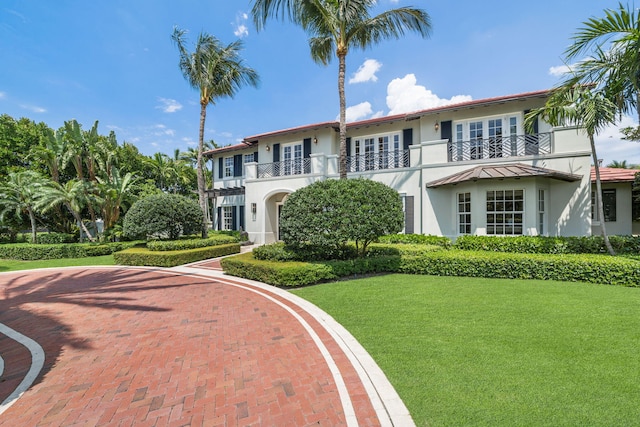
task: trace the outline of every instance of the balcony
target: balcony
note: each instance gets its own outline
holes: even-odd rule
[[[305,158],[303,159],[295,159],[278,162],[262,164],[257,164],[257,178],[268,178],[284,176],[308,174],[311,173],[311,158]]]
[[[361,155],[351,156],[347,157],[347,172],[354,172],[371,171],[391,169],[404,168],[409,166],[409,150],[401,150],[378,153],[369,153]]]
[[[533,135],[522,135],[500,136],[484,139],[477,139],[469,141],[451,142],[448,143],[448,161],[453,162],[497,158],[518,157],[551,153],[551,133],[540,133]]]

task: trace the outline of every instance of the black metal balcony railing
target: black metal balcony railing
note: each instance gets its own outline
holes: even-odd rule
[[[550,133],[538,133],[540,134],[528,135],[499,136],[485,139],[477,139],[469,141],[453,142],[449,142],[448,147],[448,159],[450,162],[497,158],[526,156],[530,155],[547,154],[551,153],[551,137]]]
[[[409,166],[409,150],[401,150],[378,153],[370,153],[347,157],[347,172],[354,172],[403,168]]]
[[[258,178],[267,178],[281,176],[298,175],[311,173],[311,158],[305,158],[303,159],[299,159],[287,160],[279,162],[260,164],[257,165],[257,174]]]

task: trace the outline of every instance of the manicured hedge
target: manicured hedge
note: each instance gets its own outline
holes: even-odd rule
[[[77,241],[75,234],[50,232],[46,233],[37,233],[37,244],[52,244],[73,243]]]
[[[196,238],[197,239],[179,240],[170,240],[166,241],[160,240],[147,241],[147,248],[153,251],[172,251],[190,249],[200,248],[232,243],[237,243],[238,239],[232,236],[226,235],[212,235],[206,239]]]
[[[629,286],[640,286],[640,262],[622,257],[613,257],[606,255],[582,254],[563,254],[557,255],[501,253],[482,251],[469,251],[451,250],[426,253],[419,256],[403,256],[401,266],[398,271],[403,273],[448,276],[462,276],[496,278],[536,279],[566,281],[578,281],[605,284]]]
[[[484,236],[466,235],[458,237],[455,243],[456,248],[464,250],[481,250],[497,252],[537,253],[554,254],[589,254],[607,253],[604,243],[604,239],[600,236],[578,237],[556,237],[534,236]],[[616,253],[638,253],[640,249],[640,237],[634,236],[622,236],[614,235],[608,237]]]
[[[228,274],[260,281],[277,286],[301,286],[358,274],[389,272],[432,275],[555,280],[562,281],[577,281],[628,286],[640,286],[640,262],[622,257],[611,257],[607,255],[577,254],[548,255],[534,254],[500,253],[481,251],[441,250],[408,248],[403,245],[396,245],[397,254],[393,253],[394,248],[384,247],[378,248],[376,256],[344,261],[331,261],[314,263],[302,262],[288,262],[256,260],[251,253],[222,259],[222,267]]]
[[[451,241],[448,237],[430,235],[414,234],[395,234],[382,236],[377,240],[381,243],[398,244],[424,244],[441,246],[447,248],[453,246]]]
[[[152,251],[147,248],[137,247],[114,253],[114,258],[116,263],[121,265],[144,266],[171,267],[201,260],[239,253],[240,249],[239,243],[231,243],[227,244],[185,250],[171,251]]]
[[[21,243],[0,245],[0,259],[33,260],[55,259],[68,258],[77,258],[106,255],[140,244],[140,242],[113,242],[100,244],[88,243],[64,244],[29,244]]]

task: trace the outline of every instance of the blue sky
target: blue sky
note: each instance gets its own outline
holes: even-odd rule
[[[199,32],[206,31],[226,43],[242,37],[245,47],[241,57],[260,74],[260,88],[245,87],[232,99],[224,99],[208,108],[205,139],[213,139],[221,146],[236,143],[246,136],[338,118],[337,61],[324,68],[311,60],[306,35],[297,27],[273,20],[259,33],[248,16],[250,1],[194,0],[102,0],[90,1],[0,0],[0,114],[26,117],[58,129],[66,120],[77,119],[86,130],[98,119],[100,134],[115,130],[119,142],[132,142],[146,155],[196,146],[199,115],[198,95],[183,78],[178,67],[178,53],[170,38],[174,25],[186,30],[190,51]],[[428,40],[411,34],[402,39],[387,41],[366,51],[351,51],[347,59],[347,105],[350,119],[363,119],[431,107],[456,100],[479,99],[550,88],[558,82],[557,69],[563,65],[562,55],[576,29],[591,16],[602,16],[604,8],[616,8],[618,1],[574,0],[525,2],[509,0],[435,0],[431,1],[379,0],[379,10],[408,5],[425,9],[432,17],[433,33]],[[600,134],[598,147],[605,163],[615,159],[640,164],[640,151],[634,142],[621,141],[615,128]]]

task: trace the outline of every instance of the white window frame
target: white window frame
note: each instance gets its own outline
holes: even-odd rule
[[[293,142],[295,143],[283,144],[282,149],[283,175],[297,175],[303,173],[303,146],[302,142]]]
[[[224,166],[223,164],[224,170],[224,175],[223,173],[224,178],[233,177],[234,175],[234,157],[232,156],[230,157],[225,157],[224,160]]]
[[[401,132],[388,132],[376,134],[354,137],[352,142],[357,164],[356,171],[363,171],[383,169],[390,169],[403,167],[400,157],[402,151]]]
[[[547,235],[546,218],[546,193],[545,189],[538,189],[537,211],[538,215],[538,235],[542,236]]]
[[[458,235],[472,234],[472,217],[471,192],[464,192],[462,193],[456,193],[457,217],[457,231]]]
[[[453,155],[454,160],[459,161],[463,160],[464,152],[464,142],[469,142],[469,160],[487,159],[499,157],[524,155],[524,150],[518,154],[517,135],[523,134],[523,118],[522,113],[507,114],[471,118],[463,120],[457,120],[453,122],[454,139],[456,151]],[[492,130],[496,130],[496,123],[499,119],[500,123],[500,134],[492,134]]]
[[[254,159],[255,153],[251,153],[247,154],[244,154],[243,159],[243,163],[251,163],[255,161]]]
[[[486,216],[486,235],[524,235],[525,231],[525,215],[526,211],[525,202],[525,189],[502,189],[500,190],[488,190],[485,192],[486,202],[485,208]],[[517,224],[516,217],[520,215],[520,223],[519,221],[520,232],[516,232]],[[521,192],[521,199],[516,198],[517,192]],[[516,209],[518,201],[521,203],[521,209]],[[511,193],[512,199],[507,199],[507,193]],[[493,199],[489,199],[489,193],[493,193]],[[490,221],[490,215],[493,215],[493,221]],[[507,232],[507,227],[510,227],[511,232]],[[493,205],[493,210],[489,210],[492,203]],[[511,203],[511,209],[508,209],[509,203]],[[502,192],[502,199],[499,198]],[[502,202],[502,207],[499,206]]]
[[[232,230],[233,228],[233,212],[234,206],[222,206],[222,218],[220,219],[221,223],[221,230]]]

